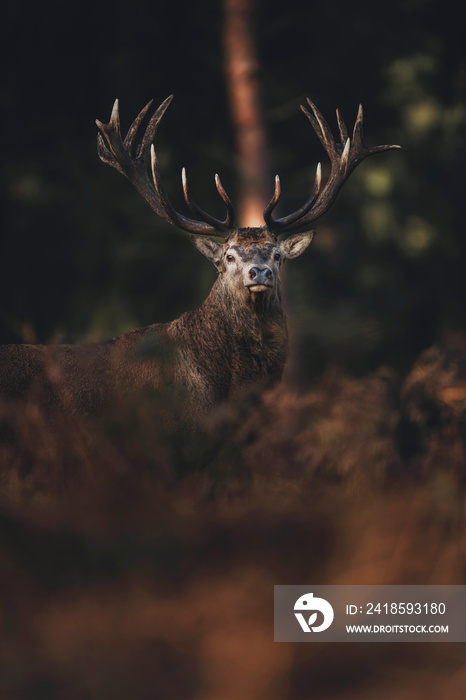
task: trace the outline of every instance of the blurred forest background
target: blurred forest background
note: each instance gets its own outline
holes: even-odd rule
[[[466,238],[463,231],[466,59],[458,4],[447,0],[408,0],[311,3],[256,0],[252,21],[266,142],[269,198],[276,171],[282,176],[283,214],[300,206],[308,195],[319,159],[328,173],[327,158],[299,107],[309,95],[333,127],[338,106],[350,128],[362,102],[368,144],[399,143],[404,149],[372,157],[357,168],[329,213],[314,225],[318,236],[307,253],[289,265],[285,298],[293,329],[293,379],[261,393],[255,389],[212,413],[189,439],[161,431],[157,402],[115,407],[98,427],[64,417],[52,426],[31,399],[19,405],[0,400],[0,421],[13,426],[14,442],[0,443],[0,700],[464,700],[466,684],[466,648],[459,644],[273,644],[273,584],[464,584],[466,580],[466,275]],[[175,317],[203,302],[216,272],[192,247],[187,235],[160,221],[123,177],[97,159],[95,118],[108,121],[115,97],[119,97],[123,130],[152,96],[157,104],[173,92],[176,97],[157,132],[156,143],[164,184],[177,209],[183,211],[180,172],[186,165],[194,198],[210,213],[223,214],[212,176],[217,172],[235,204],[244,196],[225,56],[227,9],[248,0],[109,3],[25,3],[19,0],[2,7],[4,59],[0,95],[2,119],[0,279],[0,342],[88,342]]]
[[[212,177],[218,171],[233,201],[237,204],[239,183],[234,133],[227,97],[224,54],[224,8],[221,2],[197,3],[135,0],[130,7],[116,6],[110,13],[104,5],[47,3],[39,5],[9,3],[4,12],[6,58],[0,96],[4,126],[1,193],[3,218],[0,248],[0,342],[75,342],[96,340],[158,321],[168,321],[203,301],[215,277],[215,270],[193,250],[186,236],[160,221],[125,179],[98,160],[95,117],[107,122],[115,98],[119,97],[123,130],[152,96],[158,105],[171,92],[176,96],[157,134],[156,144],[166,188],[178,209],[185,212],[181,194],[181,167],[187,167],[194,196],[206,210],[223,215]],[[292,211],[307,198],[318,160],[328,169],[327,157],[299,107],[309,95],[336,131],[335,108],[339,106],[348,125],[353,125],[359,102],[364,105],[367,143],[400,143],[404,150],[371,158],[355,171],[328,215],[314,225],[319,235],[305,258],[294,263],[287,290],[288,311],[295,326],[302,377],[319,377],[326,364],[336,362],[352,373],[363,373],[383,363],[406,371],[421,350],[450,331],[464,330],[466,244],[461,220],[466,121],[465,99],[466,69],[461,23],[454,20],[453,3],[430,0],[397,0],[386,7],[360,0],[349,9],[346,3],[258,2],[253,16],[263,110],[268,141],[269,199],[276,171],[282,178],[281,213]]]

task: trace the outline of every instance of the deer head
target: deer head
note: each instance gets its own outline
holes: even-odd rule
[[[168,199],[161,180],[153,140],[159,124],[174,96],[170,96],[163,102],[150,119],[141,142],[134,150],[134,144],[139,128],[151,105],[152,101],[139,113],[123,141],[120,130],[119,103],[116,99],[108,125],[95,120],[100,131],[98,135],[98,153],[102,161],[109,164],[129,179],[158,215],[168,222],[193,234],[193,241],[197,249],[214,264],[227,285],[246,294],[270,294],[279,287],[279,267],[285,260],[299,256],[312,241],[315,232],[309,231],[285,237],[295,229],[305,227],[325,213],[334,201],[340,189],[355,167],[369,155],[401,147],[396,145],[382,145],[368,149],[363,138],[363,113],[360,105],[351,140],[338,110],[337,114],[340,142],[335,140],[327,123],[315,105],[308,99],[309,110],[301,106],[329,157],[332,169],[326,184],[322,188],[321,165],[317,165],[313,189],[307,201],[296,211],[280,218],[274,218],[273,213],[281,196],[280,178],[276,175],[274,195],[264,210],[265,226],[256,228],[241,228],[234,226],[234,208],[217,174],[215,180],[217,190],[226,207],[226,215],[223,221],[208,214],[194,200],[189,189],[185,167],[182,171],[182,183],[185,202],[198,219],[189,218],[177,212]],[[212,237],[224,238],[224,244],[217,243]],[[152,177],[148,175],[150,162]]]

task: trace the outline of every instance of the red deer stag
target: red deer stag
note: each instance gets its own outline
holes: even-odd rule
[[[296,211],[280,218],[273,215],[281,193],[279,176],[275,177],[275,192],[264,211],[265,226],[253,228],[234,227],[234,210],[219,178],[215,176],[216,188],[226,207],[226,217],[222,222],[202,210],[192,198],[184,169],[182,175],[184,198],[197,219],[189,218],[175,211],[166,194],[160,176],[153,141],[159,123],[171,101],[170,95],[151,117],[139,146],[135,147],[136,136],[152,102],[141,111],[122,140],[120,130],[119,106],[116,100],[108,125],[98,121],[98,153],[101,159],[127,177],[156,213],[169,223],[191,233],[194,245],[218,269],[218,277],[202,306],[169,323],[153,325],[127,333],[104,343],[76,346],[11,345],[0,348],[1,393],[8,399],[21,399],[34,389],[45,407],[53,411],[71,411],[83,415],[99,413],[114,399],[130,396],[135,392],[169,386],[179,389],[185,396],[185,409],[188,420],[194,424],[206,410],[233,395],[235,391],[255,382],[273,382],[281,377],[287,355],[287,329],[281,302],[279,270],[283,262],[301,255],[313,239],[314,232],[306,231],[284,238],[279,236],[306,226],[326,212],[353,169],[366,157],[399,146],[383,145],[368,149],[363,138],[363,114],[360,106],[351,139],[337,110],[340,141],[335,141],[327,122],[309,99],[310,110],[301,107],[330,158],[331,170],[325,186],[321,186],[321,167],[317,166],[313,190],[308,200]],[[211,236],[224,238],[222,245]]]

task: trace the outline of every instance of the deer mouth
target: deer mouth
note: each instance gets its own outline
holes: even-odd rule
[[[256,284],[252,283],[254,284],[245,285],[250,292],[265,292],[270,290],[273,286],[273,284],[266,284],[264,283]]]

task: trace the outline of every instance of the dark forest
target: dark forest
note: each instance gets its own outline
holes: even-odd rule
[[[157,421],[157,404],[120,407],[99,426],[64,420],[52,427],[31,401],[20,408],[0,401],[0,420],[14,423],[16,442],[0,442],[0,699],[11,700],[195,699],[200,700],[400,700],[457,700],[466,694],[466,652],[461,644],[273,644],[273,584],[466,584],[465,496],[466,492],[466,243],[462,213],[466,146],[466,61],[463,26],[450,0],[396,0],[390,4],[256,0],[251,22],[258,63],[258,89],[266,143],[267,198],[272,197],[275,172],[282,178],[281,215],[296,209],[308,198],[318,160],[328,175],[327,157],[299,107],[309,96],[335,130],[337,106],[351,126],[362,102],[367,144],[400,144],[403,149],[378,155],[360,164],[328,213],[314,224],[315,242],[285,273],[285,304],[291,330],[291,356],[284,380],[273,388],[254,387],[208,416],[196,435],[165,434]],[[200,3],[136,0],[127,5],[43,3],[27,4],[20,1],[3,7],[3,41],[0,269],[0,343],[93,343],[156,322],[166,322],[203,303],[217,272],[192,246],[189,236],[159,219],[126,180],[97,157],[95,120],[108,121],[115,98],[119,98],[123,130],[152,97],[158,106],[172,92],[175,96],[156,136],[157,152],[166,190],[178,210],[184,212],[180,170],[186,166],[195,199],[216,216],[223,216],[213,177],[218,172],[234,203],[243,196],[235,128],[229,101],[224,39],[227,1]]]

